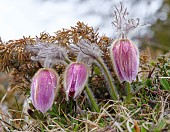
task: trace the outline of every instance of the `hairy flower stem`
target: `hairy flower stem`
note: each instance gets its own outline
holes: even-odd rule
[[[127,101],[129,101],[132,96],[131,93],[131,84],[128,82],[126,82],[126,89],[127,99],[126,97]]]
[[[69,63],[70,65],[71,61],[70,59],[66,57],[64,60],[68,65]]]
[[[90,100],[92,105],[96,112],[99,112],[100,110],[98,105],[89,87],[87,86],[89,85],[85,85],[85,89],[88,96]],[[72,62],[71,61],[69,58],[65,58],[65,62],[68,64]]]
[[[113,100],[118,100],[119,99],[116,88],[112,81],[111,77],[108,70],[107,69],[106,65],[104,64],[101,58],[97,58],[96,60],[103,69],[107,78],[110,88],[110,95]]]
[[[87,94],[90,100],[92,105],[97,113],[98,112],[100,111],[99,106],[98,106],[94,97],[92,94],[92,92],[88,86],[87,84],[85,87],[85,89]]]

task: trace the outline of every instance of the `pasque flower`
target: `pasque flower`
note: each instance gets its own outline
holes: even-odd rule
[[[31,59],[35,61],[39,61],[42,65],[45,68],[40,69],[34,76],[32,80],[31,87],[31,92],[32,102],[35,108],[43,113],[44,113],[52,106],[56,92],[58,91],[59,77],[57,73],[52,68],[54,65],[60,63],[65,64],[65,60],[67,56],[66,50],[65,48],[58,45],[59,44],[44,42],[40,41],[37,37],[35,44],[32,44],[28,43],[28,45],[26,45],[25,49],[34,53],[35,56],[32,56]]]
[[[72,52],[77,54],[78,55],[77,60],[85,63],[89,65],[87,66],[91,66],[93,64],[91,63],[96,63],[103,71],[106,74],[104,74],[106,79],[107,79],[109,86],[109,90],[112,98],[114,99],[118,99],[118,97],[116,89],[113,83],[112,82],[113,79],[112,78],[110,75],[110,74],[101,56],[102,56],[102,52],[99,47],[96,43],[92,43],[88,40],[84,39],[81,39],[76,46],[75,44],[70,45],[70,48]]]
[[[139,64],[139,53],[138,49],[130,40],[126,39],[119,39],[114,41],[111,47],[111,59],[113,63],[114,69],[120,81],[121,82],[126,81],[131,83],[134,79],[135,81],[138,72]]]
[[[34,106],[37,110],[39,110],[43,113],[44,113],[52,106],[56,92],[58,91],[58,85],[59,77],[57,73],[52,69],[48,68],[42,68],[36,73],[32,79],[31,88],[31,94],[32,102]]]
[[[77,99],[80,95],[83,90],[85,85],[87,81],[88,75],[88,71],[86,65],[82,63],[75,62],[68,65],[68,66],[65,72],[64,79],[64,87],[66,94],[66,98],[68,101],[70,96],[71,97],[74,99]]]
[[[110,48],[110,54],[114,69],[118,77],[120,82],[126,81],[130,83],[134,80],[135,80],[138,72],[139,64],[139,51],[137,47],[128,39],[127,40],[126,34],[131,30],[135,28],[139,25],[139,19],[127,19],[128,14],[127,9],[126,7],[125,10],[122,3],[120,3],[120,7],[119,9],[116,5],[115,7],[114,16],[114,21],[112,22],[118,33],[119,31],[120,37],[120,39],[115,40],[112,44]]]

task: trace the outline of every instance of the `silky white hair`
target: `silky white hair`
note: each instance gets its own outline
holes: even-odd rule
[[[54,65],[58,63],[66,64],[65,59],[66,57],[67,59],[67,53],[66,48],[65,48],[54,43],[52,43],[40,42],[38,39],[35,45],[28,45],[26,46],[26,50],[34,52],[36,55],[31,57],[32,60],[37,61],[43,62],[44,66],[44,67],[48,68],[53,66]]]
[[[102,52],[99,47],[96,43],[92,43],[88,40],[86,39],[81,39],[78,43],[77,45],[73,44],[72,43],[69,47],[71,50],[71,52],[75,53],[79,56],[77,56],[77,61],[79,62],[83,62],[89,65],[91,65],[94,61],[96,59],[102,56]]]

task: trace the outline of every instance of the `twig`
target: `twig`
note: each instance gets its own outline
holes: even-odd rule
[[[0,121],[4,123],[9,126],[10,126],[14,129],[20,131],[21,131],[21,130],[10,124],[6,122],[1,119],[0,120]]]

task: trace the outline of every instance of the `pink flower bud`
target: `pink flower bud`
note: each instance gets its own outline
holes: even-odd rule
[[[73,99],[75,99],[79,97],[84,88],[85,83],[86,84],[88,76],[88,71],[86,66],[82,63],[71,63],[67,68],[65,72],[64,81],[64,87],[66,94],[66,99],[69,100],[69,97],[73,97]]]
[[[43,113],[45,113],[52,105],[54,100],[55,94],[58,90],[58,86],[57,88],[59,78],[58,74],[52,69],[46,68],[42,68],[35,74],[32,80],[31,87],[31,94],[32,102],[34,106],[37,110],[39,110]]]
[[[139,63],[139,53],[138,49],[130,40],[126,39],[117,39],[119,40],[115,40],[112,45],[110,50],[111,54],[111,59],[113,63],[114,69],[118,77],[120,82],[126,81],[131,83],[134,80],[136,80],[136,77],[138,73]]]

